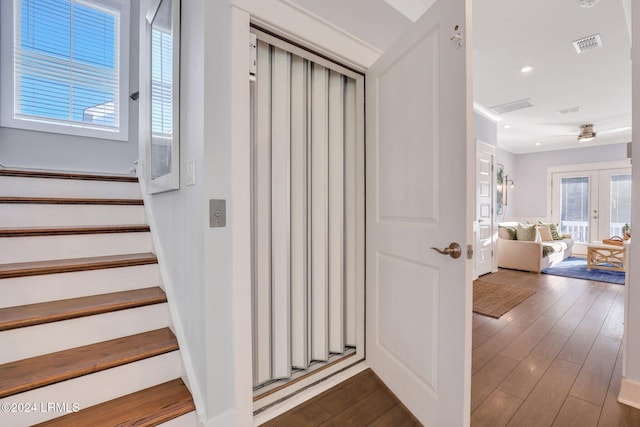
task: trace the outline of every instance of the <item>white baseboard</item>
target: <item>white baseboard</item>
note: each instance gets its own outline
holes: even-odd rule
[[[618,396],[618,402],[640,409],[640,383],[639,383],[625,379],[622,379],[620,392]]]
[[[236,418],[234,410],[230,410],[218,415],[202,424],[205,426],[208,427],[225,427],[232,426],[236,424]]]

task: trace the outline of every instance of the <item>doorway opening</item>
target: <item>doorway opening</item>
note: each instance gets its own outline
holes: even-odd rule
[[[364,76],[256,28],[251,28],[252,50],[255,54],[255,69],[250,76],[251,112],[252,213],[252,293],[254,413],[362,360],[364,353]]]

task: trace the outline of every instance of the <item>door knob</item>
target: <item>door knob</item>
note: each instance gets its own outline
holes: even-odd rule
[[[444,249],[440,249],[435,247],[430,248],[441,254],[445,255],[449,255],[453,258],[456,259],[460,257],[462,252],[461,246],[458,243],[454,242]]]

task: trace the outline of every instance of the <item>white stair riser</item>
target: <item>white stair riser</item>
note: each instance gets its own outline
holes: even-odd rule
[[[39,227],[64,226],[111,225],[146,224],[144,205],[64,205],[42,204],[18,204],[8,203],[0,205],[0,227]]]
[[[97,181],[61,179],[12,177],[0,176],[0,197],[39,197],[78,198],[115,198],[136,199],[140,198],[139,184],[135,182]]]
[[[158,426],[167,427],[199,427],[200,423],[196,411],[191,412],[161,424]]]
[[[100,403],[172,380],[179,377],[182,363],[179,351],[172,352],[70,380],[0,399],[0,405],[7,403],[36,403],[37,412],[27,413],[17,413],[5,412],[0,415],[0,420],[3,426],[24,427],[65,415],[65,413],[47,412],[40,411],[41,403],[46,408],[48,402],[59,403],[66,403],[71,407],[75,402],[81,410]]]
[[[9,307],[86,296],[158,286],[159,282],[159,270],[157,264],[106,269],[56,274],[0,279],[0,307]]]
[[[136,232],[134,233],[114,233],[79,235],[40,236],[34,237],[12,237],[0,238],[0,259],[2,263],[14,263],[63,259],[117,255],[132,253],[140,253],[153,252],[150,232]]]
[[[3,350],[0,354],[0,363],[4,363],[91,344],[163,328],[169,326],[169,316],[167,303],[153,305],[56,322],[4,331],[0,333],[0,346]]]

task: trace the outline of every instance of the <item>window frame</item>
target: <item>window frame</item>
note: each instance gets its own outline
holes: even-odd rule
[[[77,122],[60,122],[43,117],[37,118],[16,117],[15,105],[16,91],[14,68],[14,29],[16,24],[14,12],[17,3],[23,0],[2,0],[0,7],[0,94],[0,126],[19,129],[119,141],[129,141],[129,108],[128,97],[129,93],[130,33],[130,5],[128,0],[81,0],[87,4],[118,11],[120,20],[119,27],[119,58],[117,58],[119,69],[118,120],[119,126],[115,128],[110,128]]]

